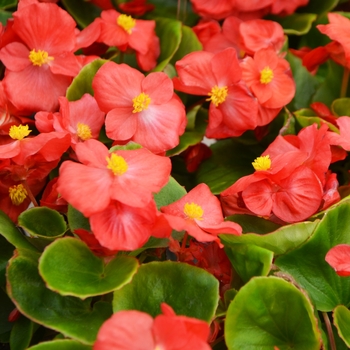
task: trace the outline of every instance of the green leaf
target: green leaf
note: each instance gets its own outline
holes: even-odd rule
[[[331,107],[332,113],[336,115],[337,116],[350,116],[350,98],[340,98],[333,101]]]
[[[119,256],[112,259],[105,263],[103,258],[99,258],[93,254],[85,243],[77,239],[70,237],[65,237],[54,242],[47,247],[43,253],[39,261],[39,273],[45,281],[48,288],[62,295],[69,295],[78,297],[84,299],[90,296],[95,296],[109,293],[121,287],[132,280],[132,276],[137,272],[138,262],[135,258],[124,256]]]
[[[93,22],[95,18],[100,17],[101,12],[101,8],[88,1],[80,0],[61,0],[64,6],[67,11],[75,20],[79,25],[83,28]]]
[[[74,101],[79,100],[86,92],[93,96],[94,92],[92,88],[92,81],[96,73],[101,66],[108,61],[101,59],[96,59],[82,68],[78,75],[74,78],[71,84],[67,89],[66,96],[69,101]]]
[[[168,182],[158,193],[154,194],[154,198],[158,209],[158,211],[161,207],[166,206],[178,200],[183,197],[187,193],[183,186],[182,186],[172,177],[170,177]]]
[[[297,121],[301,128],[304,128],[311,125],[316,123],[319,127],[323,124],[327,124],[330,130],[338,133],[338,129],[331,123],[319,117],[304,115],[309,113],[304,109],[298,111],[294,112],[295,117]]]
[[[11,350],[26,350],[28,347],[30,343],[32,337],[33,329],[33,322],[27,318],[22,315],[21,315],[18,320],[16,320],[13,326],[11,333],[10,340],[10,344]]]
[[[4,334],[8,332],[12,329],[13,325],[14,324],[8,321],[8,317],[13,310],[15,309],[15,305],[13,304],[11,300],[2,288],[0,288],[0,335]]]
[[[335,8],[339,1],[340,0],[323,0],[321,1],[317,0],[310,0],[307,6],[299,8],[301,12],[314,13],[319,15],[330,11]]]
[[[283,28],[285,34],[290,35],[303,35],[309,32],[312,26],[312,23],[316,20],[317,16],[316,14],[306,13],[294,13],[294,14],[282,17],[275,16],[274,15],[272,19],[277,22],[280,23]]]
[[[267,276],[270,271],[274,255],[272,251],[257,246],[252,244],[235,244],[225,248],[225,251],[234,268],[241,278],[245,284],[247,282],[253,277],[258,276]]]
[[[57,238],[62,237],[65,233],[67,229],[65,221],[63,217],[60,213],[55,210],[51,209],[47,207],[35,207],[27,210],[21,213],[18,218],[18,224],[29,236],[27,239],[34,245],[40,249],[44,248],[47,245]]]
[[[73,231],[77,229],[83,229],[87,231],[91,231],[89,220],[79,211],[72,206],[68,204],[68,210],[67,215],[69,226],[71,231]]]
[[[55,340],[48,342],[43,342],[41,343],[28,348],[28,350],[92,350],[92,346],[85,345],[74,340],[64,339],[66,340]]]
[[[8,284],[8,294],[20,312],[30,319],[35,322],[62,333],[66,336],[81,341],[82,343],[92,345],[96,339],[97,333],[103,322],[111,316],[112,312],[111,307],[109,303],[98,301],[91,306],[91,299],[83,300],[73,297],[64,297],[47,289],[44,282],[38,272],[37,260],[40,254],[24,249],[18,249],[16,255],[11,259],[7,270]]]
[[[335,325],[338,330],[339,335],[341,339],[345,342],[348,347],[350,347],[350,312],[348,308],[343,305],[338,305],[334,310],[333,316],[334,322]]]
[[[17,0],[0,0],[0,9],[4,10],[6,9],[13,8],[17,6]]]
[[[0,210],[0,234],[1,234],[5,237],[7,241],[17,248],[22,248],[29,249],[34,251],[38,251],[37,250],[32,244],[30,244],[24,236],[18,229],[11,220],[4,212]]]
[[[160,47],[161,51],[160,55],[158,59],[158,65],[152,71],[161,71],[168,65],[178,49],[179,48],[182,36],[182,32],[181,28],[182,26],[181,22],[174,20],[166,18],[156,18],[156,33],[160,40]]]
[[[233,235],[220,235],[221,240],[225,247],[231,247],[237,244],[253,244],[271,251],[278,255],[284,254],[297,248],[306,242],[314,233],[318,223],[317,221],[315,222],[302,222],[284,226],[273,232],[263,235],[253,233],[245,234],[239,236]]]
[[[280,225],[265,219],[261,217],[249,215],[241,214],[237,214],[229,216],[226,220],[238,223],[242,227],[243,233],[253,232],[257,234],[264,234],[269,233],[278,229]]]
[[[230,186],[240,178],[254,172],[254,169],[252,163],[256,157],[260,155],[263,151],[257,144],[245,144],[234,138],[225,140],[222,140],[215,143],[210,147],[213,153],[211,157],[203,162],[200,166],[197,175],[197,183],[206,183],[214,194],[218,194]]]
[[[350,244],[349,228],[350,224],[350,204],[346,202],[326,212],[326,213],[318,224],[313,235],[305,244],[294,250],[276,259],[275,264],[283,271],[291,275],[296,282],[304,289],[306,290],[316,306],[318,310],[327,312],[333,310],[338,304],[350,305],[350,277],[339,277],[336,273],[325,260],[325,256],[330,249],[336,245],[341,244]]]
[[[0,235],[0,287],[1,287],[5,286],[6,282],[5,272],[8,261],[12,256],[14,251],[15,247],[7,241],[4,237]],[[1,334],[1,329],[0,332]]]
[[[309,107],[313,96],[316,92],[316,88],[320,85],[319,80],[306,69],[302,64],[301,59],[297,57],[290,53],[288,53],[286,58],[290,64],[292,72],[296,85],[296,92],[294,97],[292,101],[288,106],[289,109],[293,111],[302,108]]]
[[[194,51],[201,51],[202,49],[202,45],[198,39],[197,35],[194,33],[193,29],[187,26],[182,26],[182,36],[179,48],[178,49],[173,57],[171,61],[171,62],[174,66],[176,62],[181,59],[186,55]]]
[[[154,317],[160,313],[160,304],[164,302],[170,305],[174,310],[177,315],[184,315],[201,319],[210,322],[214,316],[219,297],[218,288],[219,287],[218,280],[212,275],[202,269],[183,263],[167,261],[161,262],[152,262],[141,266],[131,282],[122,288],[114,292],[113,307],[114,312],[122,310],[136,310],[146,312]]]
[[[275,347],[281,350],[291,349],[306,350],[319,350],[321,346],[321,339],[320,332],[317,328],[316,318],[313,314],[313,309],[310,303],[303,293],[291,284],[281,279],[274,277],[256,277],[240,289],[230,305],[227,312],[225,326],[225,339],[229,350],[271,350]]]
[[[12,12],[0,10],[0,22],[4,25],[6,25],[8,19],[11,18],[12,18]]]

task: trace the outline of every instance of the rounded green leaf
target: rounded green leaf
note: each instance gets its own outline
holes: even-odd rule
[[[8,283],[7,288],[8,294],[20,312],[30,319],[35,322],[62,333],[66,336],[80,341],[85,344],[93,344],[96,338],[99,329],[104,321],[110,317],[112,313],[111,306],[109,303],[98,301],[91,306],[91,299],[83,300],[73,297],[64,297],[46,288],[45,284],[38,272],[38,262],[39,254],[25,249],[18,249],[14,257],[10,260],[7,272]]]
[[[154,198],[158,209],[159,209],[163,206],[166,206],[178,200],[183,197],[187,193],[184,187],[179,184],[173,177],[170,177],[168,182],[158,193],[154,194]]]
[[[317,327],[317,321],[313,314],[313,309],[310,303],[303,293],[293,285],[279,278],[273,277],[256,277],[239,290],[239,291],[229,306],[226,317],[225,328],[225,339],[229,350],[271,350],[275,347],[281,350],[293,349],[304,350],[319,350],[321,346],[321,334]]]
[[[160,313],[160,304],[164,302],[170,305],[174,310],[177,315],[183,315],[200,319],[210,322],[214,315],[218,304],[219,294],[219,285],[218,281],[215,277],[204,270],[184,263],[167,261],[165,262],[153,262],[140,266],[131,283],[114,292],[113,307],[114,312],[122,310],[138,310],[148,313],[154,317]]]
[[[89,220],[88,218],[87,218],[79,211],[69,204],[68,207],[67,217],[70,229],[73,233],[76,229],[83,229],[87,231],[91,231]]]
[[[335,100],[334,100],[331,106],[332,112],[337,116],[350,116],[350,98],[340,98]]]
[[[273,17],[273,20],[281,24],[283,28],[285,34],[303,35],[309,32],[312,26],[312,23],[316,20],[317,16],[316,14],[306,13],[294,13],[294,14],[287,16],[280,17],[276,16]]]
[[[96,59],[82,68],[78,75],[73,79],[73,81],[67,90],[66,96],[69,101],[74,101],[79,100],[86,92],[93,96],[94,92],[92,88],[92,81],[96,73],[101,66],[108,61],[101,59]]]
[[[33,322],[27,318],[22,315],[14,322],[10,337],[10,344],[11,350],[23,350],[27,349],[30,344],[31,338],[32,340],[33,326]]]
[[[63,5],[81,27],[85,27],[91,23],[95,18],[99,17],[101,12],[101,8],[88,1],[80,0],[62,0]]]
[[[85,345],[74,340],[71,340],[67,339],[63,340],[59,339],[61,340],[56,340],[47,342],[43,342],[41,343],[28,348],[28,350],[92,350],[92,346]]]
[[[253,232],[259,234],[264,234],[272,232],[276,230],[281,226],[271,221],[265,219],[261,217],[243,214],[237,214],[227,217],[226,220],[238,223],[242,227],[243,233]]]
[[[308,241],[298,248],[276,259],[275,264],[283,271],[291,275],[294,279],[302,288],[306,290],[316,306],[318,310],[327,312],[333,310],[337,305],[342,304],[348,306],[350,305],[350,277],[339,277],[331,266],[325,261],[325,257],[328,251],[337,244],[350,244],[350,237],[349,233],[350,221],[350,203],[345,202],[340,205],[335,207],[327,212],[318,224],[314,233]]]
[[[69,295],[78,297],[84,299],[90,296],[103,295],[115,290],[130,282],[138,267],[138,260],[134,258],[126,256],[118,256],[105,263],[103,258],[96,257],[84,242],[71,237],[65,237],[54,242],[47,247],[43,253],[39,261],[39,273],[45,281],[48,288],[62,295]]]
[[[252,277],[257,276],[267,276],[271,268],[272,263],[274,255],[272,251],[257,246],[253,244],[235,244],[231,245],[225,249],[228,257],[236,271],[245,283],[249,281]]]
[[[338,305],[334,310],[333,317],[335,326],[337,327],[340,338],[345,342],[348,347],[350,347],[350,310],[346,307],[343,305]]]

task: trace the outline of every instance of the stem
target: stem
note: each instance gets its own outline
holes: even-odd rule
[[[178,0],[177,3],[177,10],[176,19],[179,20],[180,16],[181,2],[181,0]]]
[[[183,238],[181,246],[181,250],[184,250],[186,247],[187,240],[188,236],[188,234],[186,231],[185,234]]]
[[[350,72],[348,68],[344,68],[343,76],[342,81],[340,94],[340,98],[342,98],[346,96],[347,92],[348,83],[349,79],[349,74]]]
[[[35,198],[26,181],[25,179],[22,183],[24,187],[27,192],[28,196],[35,207],[39,207],[39,205]]]
[[[329,340],[330,344],[330,349],[332,350],[336,350],[336,346],[333,332],[331,324],[327,313],[326,312],[322,312],[322,313],[325,323],[327,330]]]

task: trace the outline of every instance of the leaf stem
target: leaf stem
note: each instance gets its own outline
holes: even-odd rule
[[[340,94],[340,98],[342,98],[346,97],[348,85],[349,77],[349,73],[350,73],[349,69],[345,67],[344,69],[342,81]]]
[[[28,185],[26,180],[25,179],[22,183],[24,187],[27,192],[28,196],[35,207],[39,207],[39,205],[34,196],[29,186]]]
[[[322,313],[325,323],[327,330],[329,340],[330,344],[330,349],[332,350],[336,350],[336,346],[333,332],[330,320],[329,319],[328,315],[326,312],[322,312]]]

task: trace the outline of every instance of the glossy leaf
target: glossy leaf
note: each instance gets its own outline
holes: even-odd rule
[[[12,17],[12,13],[8,11],[6,11],[0,10],[0,22],[4,25],[6,25],[8,19]]]
[[[242,228],[244,234],[245,233],[253,232],[257,234],[264,234],[272,232],[276,230],[281,226],[277,224],[263,218],[255,216],[242,214],[235,214],[237,215],[232,215],[226,218],[226,220],[227,220],[238,223]]]
[[[103,302],[96,302],[91,306],[91,299],[83,300],[73,297],[64,297],[47,289],[44,282],[38,272],[37,260],[40,254],[22,249],[17,251],[17,254],[11,259],[7,270],[8,282],[8,294],[20,312],[30,319],[35,322],[62,333],[66,336],[80,341],[85,344],[91,344],[95,341],[98,330],[104,321],[110,317],[112,311],[109,303]]]
[[[318,222],[303,222],[285,226],[284,226],[273,232],[263,235],[252,233],[244,234],[240,236],[232,235],[219,235],[225,247],[230,247],[236,244],[253,244],[271,251],[278,255],[282,255],[297,248],[307,242],[314,233],[317,226]]]
[[[8,260],[12,257],[15,247],[7,241],[4,237],[0,235],[0,287],[4,287],[6,283],[6,280],[5,273]]]
[[[3,9],[8,9],[16,6],[17,4],[17,0],[0,0],[0,9],[5,10]]]
[[[298,35],[303,35],[309,32],[311,28],[312,24],[316,19],[317,15],[309,13],[295,13],[289,16],[281,17],[273,17],[273,19],[282,25],[285,34]]]
[[[94,92],[92,88],[92,81],[96,73],[101,66],[108,61],[101,59],[96,59],[82,68],[79,74],[74,78],[72,84],[67,88],[66,96],[69,101],[74,101],[79,100],[86,92],[93,96]]]
[[[92,350],[92,347],[81,343],[74,340],[64,339],[66,340],[59,339],[61,340],[55,340],[48,342],[43,342],[41,343],[28,348],[28,350]]]
[[[321,14],[330,11],[335,8],[339,1],[340,0],[324,0],[321,2],[318,0],[310,0],[307,6],[301,8],[301,11],[304,12],[310,13]]]
[[[341,339],[345,342],[348,347],[350,347],[350,310],[343,305],[338,305],[334,310],[333,315],[334,323],[338,330],[339,335]]]
[[[34,251],[38,251],[37,250],[32,244],[30,244],[24,236],[4,212],[0,210],[0,234],[1,234],[5,237],[7,241],[17,248],[22,248],[29,249]]]
[[[317,328],[317,322],[313,313],[313,309],[309,301],[302,292],[293,285],[281,279],[274,277],[256,277],[240,289],[228,308],[225,325],[225,339],[229,350],[271,350],[275,347],[281,350],[289,349],[308,350],[319,350],[321,346],[321,339],[320,332]]]
[[[342,98],[334,100],[331,106],[332,112],[337,116],[350,116],[350,98]]]
[[[135,310],[147,312],[154,317],[160,313],[160,303],[164,302],[170,305],[174,310],[177,315],[183,315],[198,318],[210,322],[215,313],[219,297],[218,290],[218,281],[214,276],[202,269],[183,263],[164,261],[162,262],[152,262],[141,266],[131,283],[114,292],[113,307],[114,312],[122,310]]]
[[[84,230],[89,231],[91,230],[89,220],[79,211],[72,206],[68,204],[68,209],[67,216],[70,229],[74,232],[74,230],[79,229],[86,229]]]
[[[30,344],[31,338],[32,340],[33,326],[33,322],[27,318],[22,315],[21,315],[18,320],[15,321],[11,332],[10,340],[10,344],[11,350],[26,350]]]
[[[181,22],[174,20],[166,18],[158,18],[156,21],[156,33],[160,40],[160,45],[161,51],[160,55],[158,59],[158,65],[152,71],[162,71],[172,59],[178,49],[179,48],[182,36],[181,26],[182,26]]]
[[[230,186],[236,181],[243,176],[253,173],[254,169],[252,163],[256,157],[260,156],[263,151],[258,145],[249,145],[239,142],[239,140],[233,138],[216,142],[210,147],[213,153],[212,156],[201,164],[197,174],[197,183],[206,183],[214,194],[218,194]]]
[[[274,255],[272,251],[257,246],[252,244],[234,244],[226,248],[225,251],[233,266],[236,271],[242,279],[244,283],[248,282],[252,277],[259,276],[267,276],[270,271]]]
[[[10,322],[9,323],[8,318],[10,314],[15,308],[15,307],[11,300],[2,288],[0,288],[0,340],[2,335],[8,332],[12,329],[13,325],[14,324]]]
[[[78,297],[84,299],[90,296],[106,294],[119,288],[131,281],[132,277],[137,272],[138,261],[132,257],[120,256],[114,258],[105,263],[103,259],[94,255],[85,243],[77,239],[70,237],[65,237],[54,242],[47,247],[43,253],[39,261],[39,273],[45,281],[48,288],[62,295],[69,295]]]
[[[316,306],[318,310],[327,312],[333,310],[337,305],[342,304],[346,306],[350,305],[350,277],[339,277],[330,265],[325,261],[325,257],[328,251],[333,247],[339,244],[350,244],[349,228],[350,222],[350,204],[345,202],[326,213],[317,226],[313,235],[304,245],[276,259],[275,264],[284,272],[290,274],[293,278],[302,288],[306,290]]]
[[[62,0],[63,5],[81,27],[85,27],[91,23],[96,18],[100,16],[101,10],[99,7],[88,1],[80,0]]]

